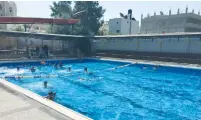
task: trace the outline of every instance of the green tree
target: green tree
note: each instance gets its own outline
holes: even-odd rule
[[[71,18],[72,12],[71,2],[72,3],[71,1],[60,1],[58,2],[53,2],[53,4],[54,5],[50,6],[51,12],[52,10],[51,16],[55,18]]]
[[[51,12],[52,10],[51,16],[55,18],[59,18],[66,19],[72,18],[72,15],[73,11],[72,13],[71,1],[61,1],[57,2],[53,2],[53,4],[54,5],[50,6]],[[72,26],[66,25],[59,25],[55,26],[50,26],[48,32],[52,32],[58,34],[72,34]],[[51,29],[53,30],[50,30]]]
[[[108,25],[106,24],[104,24],[99,28],[98,35],[108,35],[109,34]]]
[[[80,19],[82,23],[71,26],[70,25],[66,25],[54,27],[53,26],[53,31],[54,33],[65,34],[73,34],[77,35],[78,34],[85,35],[94,34],[98,34],[98,31],[101,26],[103,23],[103,21],[101,21],[101,17],[102,18],[105,11],[99,4],[99,2],[95,1],[76,1],[75,4],[74,8],[70,7],[72,6],[70,1],[61,1],[59,2],[53,2],[53,4],[54,5],[50,6],[52,12],[51,16],[55,18],[73,18]]]
[[[76,18],[81,19],[81,23],[82,27],[81,34],[87,35],[92,34],[98,34],[98,31],[101,26],[102,26],[103,22],[101,19],[103,16],[105,12],[105,8],[104,10],[102,6],[100,6],[98,1],[76,1],[75,4],[73,11],[75,13],[81,11],[86,11],[76,16]]]
[[[15,31],[22,31],[20,32],[24,31],[24,29],[22,25],[15,25],[17,26],[12,26],[14,27],[10,30]]]

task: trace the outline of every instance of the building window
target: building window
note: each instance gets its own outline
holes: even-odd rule
[[[10,12],[11,14],[12,12],[12,7],[9,8]]]
[[[116,33],[120,33],[120,30],[116,30]]]
[[[117,23],[118,25],[118,22]]]

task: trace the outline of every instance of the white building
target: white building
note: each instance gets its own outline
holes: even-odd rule
[[[194,9],[192,12],[188,13],[188,8],[186,8],[186,12],[184,13],[180,13],[178,8],[177,14],[171,14],[171,10],[169,11],[169,15],[164,15],[161,11],[160,15],[156,15],[156,13],[152,16],[147,15],[147,17],[143,18],[143,14],[141,17],[141,28],[140,33],[144,34],[151,33],[166,33],[183,32],[201,32],[201,19],[200,12],[197,14],[194,13]]]
[[[6,1],[0,1],[0,17],[3,16],[17,16],[17,7],[15,3],[16,2],[8,1],[10,2]],[[7,30],[11,29],[13,25],[11,25],[1,24],[0,27],[0,29]]]
[[[113,18],[115,19],[110,19],[109,22],[109,33],[112,34],[119,34],[123,35],[131,33],[132,34],[138,34],[139,32],[139,21],[137,21],[121,18]]]

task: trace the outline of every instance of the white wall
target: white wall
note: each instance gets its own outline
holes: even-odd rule
[[[122,18],[117,18],[113,19],[110,19],[109,22],[109,32],[114,34],[118,34],[117,31],[118,29],[120,32],[120,34],[125,35],[125,34],[129,34],[130,28],[130,20]],[[135,21],[131,20],[131,34],[138,34],[139,32],[139,21]]]
[[[96,43],[95,41],[93,44],[93,45],[96,50],[110,50],[129,51],[134,51],[153,52],[159,52],[178,53],[197,53],[201,54],[201,42],[200,38],[179,38],[181,39],[175,38],[158,38],[151,40],[153,39],[146,39],[128,38],[98,38]]]
[[[117,18],[119,19],[110,19],[109,22],[109,33],[118,33],[115,31],[119,30],[121,33],[121,18]]]
[[[139,26],[139,21],[130,21],[132,22],[131,27],[132,25],[131,29],[132,27],[131,32],[133,34],[137,34],[141,31],[138,30],[140,29]]]
[[[138,51],[142,51],[147,52],[145,51],[151,52],[155,52],[160,51],[160,41],[158,39],[154,39],[152,42],[152,39],[139,39],[139,47]]]
[[[200,22],[201,20],[201,16],[196,14],[190,13],[186,13],[188,14],[183,14],[165,15],[159,15],[147,17],[143,19],[141,19],[141,33],[161,33],[166,32],[164,33],[181,32],[185,32],[185,28],[193,28],[200,29],[200,24],[198,23],[193,22],[189,23],[187,21],[188,18],[193,19],[194,19]]]

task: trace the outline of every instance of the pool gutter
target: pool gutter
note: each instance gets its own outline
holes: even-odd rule
[[[92,119],[81,114],[68,108],[61,105],[57,103],[42,97],[42,96],[39,95],[35,93],[25,89],[21,87],[9,82],[6,80],[0,78],[0,83],[6,87],[10,88],[11,89],[21,93],[34,100],[58,112],[74,120],[92,120]]]
[[[115,61],[120,62],[128,62],[132,64],[138,63],[137,64],[152,65],[158,65],[166,67],[170,67],[183,68],[187,68],[201,70],[201,66],[200,65],[190,64],[185,64],[185,65],[183,64],[170,62],[152,61],[143,60],[127,59],[123,59],[107,58],[100,58],[99,60]],[[95,57],[94,59],[96,59]]]

